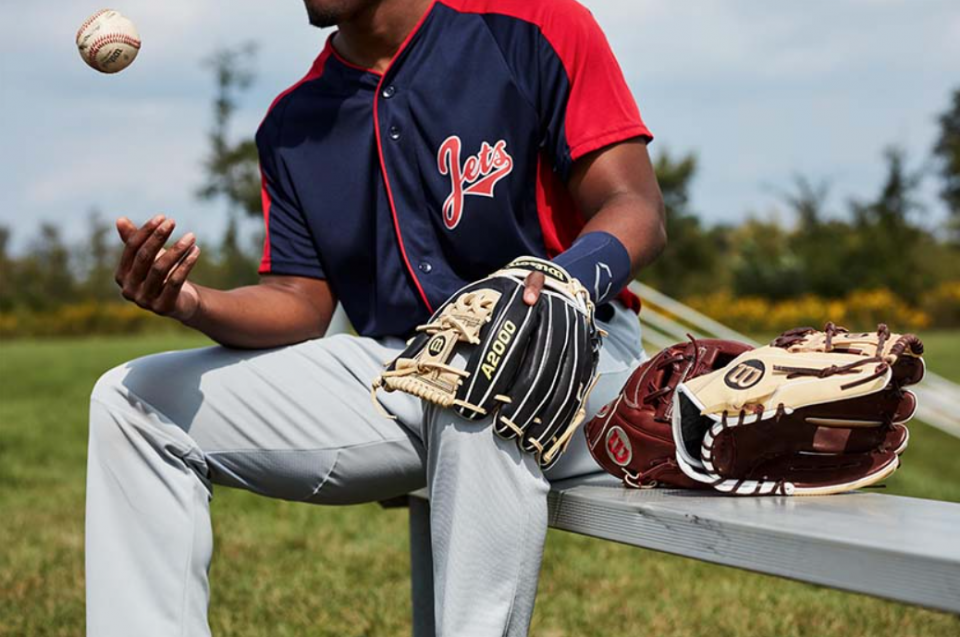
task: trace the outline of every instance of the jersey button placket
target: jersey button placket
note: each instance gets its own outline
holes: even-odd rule
[[[433,266],[418,258],[416,244],[407,245],[401,232],[401,221],[398,209],[399,202],[394,199],[395,193],[392,184],[391,165],[398,170],[402,169],[405,160],[402,154],[401,136],[406,105],[397,99],[399,92],[395,84],[387,84],[388,76],[381,77],[379,88],[374,94],[374,114],[380,163],[397,240],[403,261],[427,310],[432,313],[433,308],[418,277],[431,271]],[[406,223],[414,223],[411,233],[416,237],[415,219]],[[381,133],[384,139],[381,144]]]

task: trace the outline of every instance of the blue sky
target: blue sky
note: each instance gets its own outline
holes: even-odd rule
[[[709,222],[735,221],[749,215],[771,215],[777,204],[777,190],[787,187],[794,173],[831,180],[837,209],[847,196],[870,196],[882,177],[881,149],[890,144],[903,145],[915,166],[927,160],[936,132],[936,115],[947,106],[950,91],[960,83],[960,3],[950,0],[813,0],[805,2],[763,2],[759,0],[637,1],[587,0],[608,36],[646,120],[657,136],[652,151],[695,152],[701,161],[692,203]],[[5,151],[0,179],[0,222],[13,228],[15,246],[22,246],[41,220],[61,224],[68,238],[83,236],[89,210],[96,207],[109,217],[124,214],[140,221],[160,211],[178,219],[181,228],[197,231],[201,243],[219,238],[226,216],[222,205],[199,202],[193,194],[203,178],[201,166],[210,120],[211,78],[198,62],[218,47],[250,40],[258,42],[257,82],[244,100],[234,133],[251,135],[274,96],[305,73],[326,35],[308,26],[300,0],[163,0],[120,0],[112,5],[136,21],[144,44],[136,64],[119,75],[98,75],[82,63],[73,44],[77,25],[101,5],[81,0],[56,3],[5,2],[0,7],[0,21],[7,26],[0,48],[0,138]],[[934,219],[943,213],[935,198],[935,183],[928,179],[924,193]]]

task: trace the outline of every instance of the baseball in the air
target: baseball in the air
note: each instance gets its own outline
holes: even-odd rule
[[[90,16],[82,25],[78,31],[76,41],[80,55],[89,66],[103,73],[115,73],[124,69],[132,63],[138,54],[141,44],[138,32],[132,21],[115,10],[103,9]]]

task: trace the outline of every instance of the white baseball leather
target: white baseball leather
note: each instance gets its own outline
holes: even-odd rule
[[[77,34],[76,41],[80,55],[89,66],[103,73],[115,73],[124,69],[132,63],[138,54],[141,44],[138,32],[132,21],[115,10],[104,9],[92,15],[82,24]]]

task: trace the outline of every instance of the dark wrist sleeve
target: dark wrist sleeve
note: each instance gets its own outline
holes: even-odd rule
[[[578,279],[588,290],[595,304],[599,305],[611,300],[627,285],[631,277],[631,264],[629,254],[621,242],[612,234],[605,232],[591,232],[581,236],[565,251],[554,258],[554,263],[561,266],[572,276]]]

